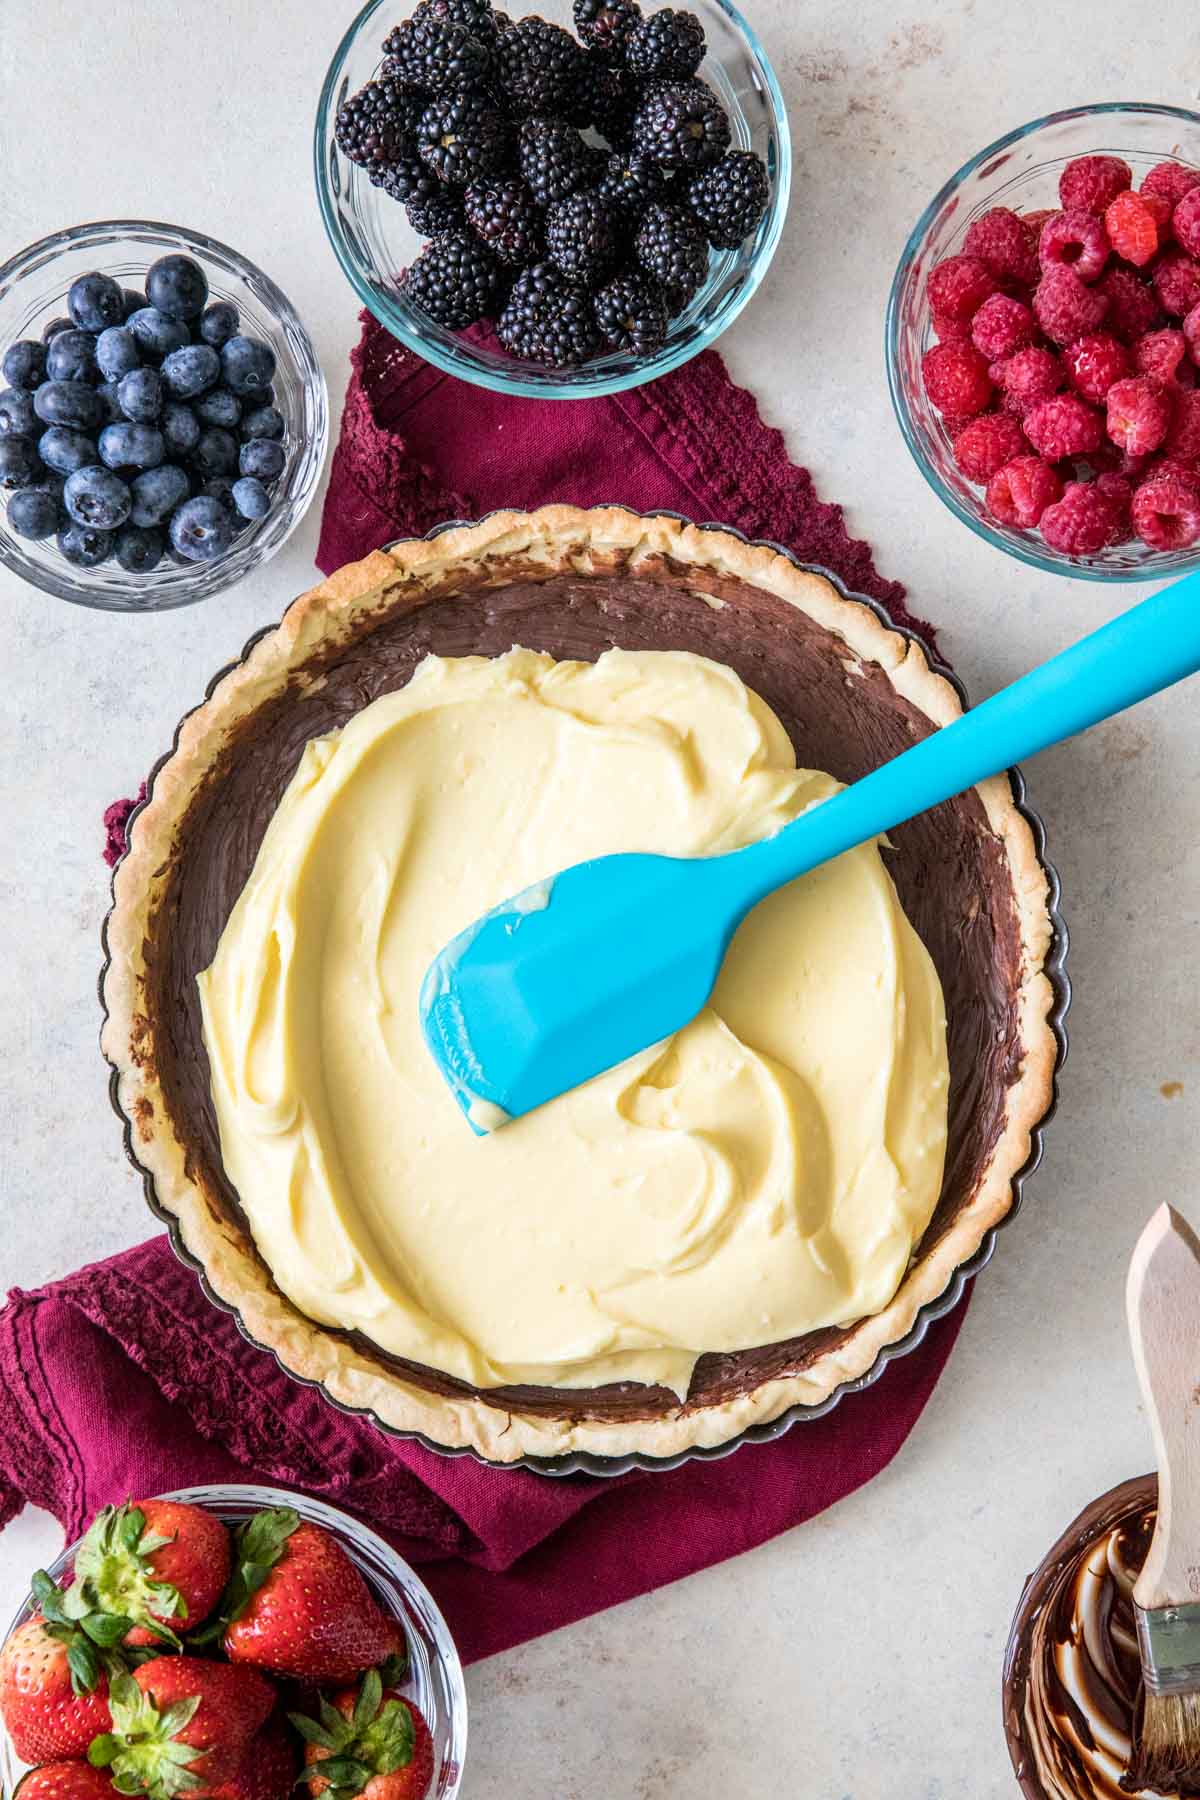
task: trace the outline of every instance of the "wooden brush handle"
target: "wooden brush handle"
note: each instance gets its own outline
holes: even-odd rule
[[[1200,1602],[1200,1241],[1184,1219],[1165,1203],[1151,1217],[1133,1253],[1127,1283],[1127,1312],[1134,1361],[1153,1431],[1159,1475],[1158,1516],[1150,1551],[1133,1592],[1137,1605],[1146,1611],[1171,1604]]]

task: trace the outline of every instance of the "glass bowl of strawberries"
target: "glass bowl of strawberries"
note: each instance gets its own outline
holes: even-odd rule
[[[30,1595],[0,1646],[0,1793],[28,1800],[287,1800],[296,1793],[350,1800],[370,1788],[371,1800],[451,1800],[459,1793],[466,1746],[466,1702],[461,1665],[445,1621],[415,1572],[376,1534],[342,1512],[308,1497],[269,1488],[231,1485],[192,1488],[103,1510],[78,1542],[32,1579]]]
[[[1070,109],[1021,126],[975,156],[940,189],[909,236],[893,281],[887,312],[886,351],[891,397],[906,444],[934,492],[979,536],[1034,567],[1093,580],[1144,580],[1200,568],[1200,115],[1162,105],[1115,103]]]

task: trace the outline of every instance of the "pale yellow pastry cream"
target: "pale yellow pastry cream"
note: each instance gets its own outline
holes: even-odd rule
[[[277,1284],[312,1319],[361,1332],[381,1348],[482,1386],[516,1383],[589,1386],[622,1379],[665,1384],[684,1395],[698,1354],[747,1348],[876,1313],[891,1300],[938,1199],[945,1151],[948,1076],[943,996],[931,959],[905,917],[876,844],[861,847],[772,896],[749,916],[735,937],[709,1007],[678,1036],[486,1137],[472,1132],[423,1044],[416,1001],[425,969],[446,940],[495,903],[588,856],[634,850],[705,856],[766,836],[837,788],[830,776],[800,769],[779,720],[728,668],[685,652],[608,652],[593,666],[517,650],[497,659],[426,659],[406,688],[367,705],[341,732],[308,743],[199,987],[224,1163]]]

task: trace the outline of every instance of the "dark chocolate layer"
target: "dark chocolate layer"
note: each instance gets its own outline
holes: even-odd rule
[[[366,622],[356,637],[308,667],[323,677],[266,704],[239,729],[214,774],[195,797],[181,831],[166,896],[150,928],[162,1086],[174,1122],[189,1152],[190,1171],[225,1215],[242,1223],[236,1197],[222,1171],[194,978],[212,959],[224,923],[251,870],[263,834],[309,738],[334,730],[376,697],[404,685],[423,656],[498,655],[516,644],[564,659],[594,660],[606,648],[691,650],[729,665],[775,710],[791,736],[799,762],[850,783],[929,733],[930,723],[873,664],[851,677],[846,646],[790,604],[737,580],[663,562],[653,574],[534,577],[533,571],[490,572],[466,598],[460,578],[449,595]],[[1006,1092],[1019,1073],[1020,1045],[1016,999],[1021,973],[1021,948],[1009,866],[973,792],[895,830],[889,864],[905,910],[933,956],[946,997],[951,1072],[948,1157],[942,1196],[920,1249],[935,1245],[973,1194],[1003,1126]],[[688,1407],[711,1405],[806,1366],[848,1332],[828,1328],[788,1342],[699,1359]],[[523,1388],[487,1390],[497,1406],[538,1413],[620,1419],[659,1416],[680,1404],[668,1390],[621,1384],[587,1391]],[[378,1361],[403,1368],[434,1392],[472,1392],[435,1371],[394,1361],[358,1339]]]

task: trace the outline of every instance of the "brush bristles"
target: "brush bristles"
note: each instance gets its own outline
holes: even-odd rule
[[[1200,1790],[1200,1690],[1157,1696],[1147,1690],[1144,1694],[1144,1706],[1140,1731],[1135,1742],[1129,1775],[1121,1785],[1134,1792],[1144,1790],[1165,1795],[1194,1793]]]

